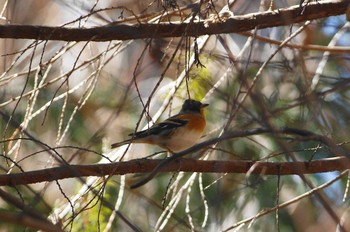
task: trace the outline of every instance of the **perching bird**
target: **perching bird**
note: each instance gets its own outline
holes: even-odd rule
[[[148,129],[134,133],[128,135],[133,137],[124,141],[112,144],[111,147],[115,148],[128,143],[143,143],[156,145],[167,150],[172,153],[175,153],[191,147],[199,140],[202,135],[206,125],[206,122],[203,110],[209,104],[204,104],[198,101],[186,99],[179,113],[162,122],[154,124],[153,126]]]

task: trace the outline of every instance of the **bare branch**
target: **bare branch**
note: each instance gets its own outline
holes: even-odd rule
[[[350,169],[350,160],[344,157],[331,158],[311,161],[287,162],[272,162],[250,161],[225,161],[213,160],[209,161],[181,158],[170,163],[163,167],[159,172],[176,172],[174,171],[191,172],[220,173],[250,173],[265,175],[295,175],[339,171]],[[28,184],[77,177],[97,176],[116,175],[122,175],[132,173],[148,173],[154,170],[164,159],[151,160],[147,159],[138,159],[129,161],[106,164],[88,165],[72,165],[68,166],[51,168],[40,170],[14,174],[0,175],[0,186],[6,186]]]
[[[261,211],[257,214],[253,216],[240,221],[232,226],[222,231],[229,231],[242,225],[257,219],[272,212],[274,212],[278,209],[281,209],[301,200],[302,199],[310,196],[331,185],[343,177],[347,172],[346,170],[339,175],[333,179],[319,186],[314,188],[309,191],[294,198],[269,209],[265,209]]]
[[[34,183],[77,177],[117,175],[122,175],[132,173],[150,173],[146,178],[132,186],[134,188],[143,185],[153,178],[159,172],[170,172],[177,171],[190,172],[243,173],[252,173],[268,175],[281,175],[306,174],[344,170],[350,168],[350,161],[348,152],[325,136],[318,135],[308,131],[291,128],[283,128],[273,133],[290,134],[300,136],[300,139],[306,141],[317,141],[323,143],[337,158],[310,161],[292,162],[284,162],[276,163],[256,161],[218,161],[216,160],[208,161],[188,159],[181,159],[186,155],[222,141],[237,138],[272,132],[269,128],[257,128],[253,129],[240,131],[230,131],[217,138],[207,140],[183,151],[177,153],[166,159],[156,160],[141,159],[107,164],[87,165],[68,165],[42,170],[26,172],[14,174],[0,175],[0,186],[9,185],[7,186]]]
[[[36,218],[34,218],[28,215],[24,215],[23,213],[14,213],[12,212],[0,211],[0,215],[1,221],[3,221],[17,225],[21,225],[25,227],[28,227],[39,230],[44,231],[58,232],[62,232],[65,230],[63,230],[57,226],[47,221],[43,221]]]
[[[235,16],[226,20],[225,22],[213,23],[208,27],[205,26],[203,21],[197,22],[169,22],[157,24],[141,24],[127,25],[123,24],[89,28],[73,28],[20,25],[0,25],[0,38],[28,39],[49,40],[78,41],[98,41],[125,40],[147,38],[157,38],[206,35],[226,33],[233,33],[251,30],[256,28],[259,29],[286,25],[337,15],[344,14],[350,2],[347,0],[342,1],[320,1],[309,3],[302,13],[299,4],[292,7],[259,13],[255,13],[239,16]]]
[[[0,189],[0,197],[6,202],[12,205],[21,210],[20,212],[14,213],[15,212],[1,211],[0,214],[0,219],[8,222],[12,222],[14,224],[18,224],[29,227],[46,231],[63,231],[59,226],[55,225],[50,222],[42,215],[37,211],[24,203],[24,202],[8,193]]]

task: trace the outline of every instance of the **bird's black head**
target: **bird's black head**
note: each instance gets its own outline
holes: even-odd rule
[[[183,113],[202,113],[202,109],[210,104],[204,104],[198,101],[190,99],[186,99],[184,103],[180,112]]]

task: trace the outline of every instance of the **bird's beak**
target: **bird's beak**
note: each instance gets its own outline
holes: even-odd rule
[[[209,106],[209,104],[203,103],[202,103],[201,107],[204,108],[208,106]]]

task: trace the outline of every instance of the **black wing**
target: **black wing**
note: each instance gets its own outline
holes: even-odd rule
[[[145,137],[149,135],[161,135],[166,136],[170,134],[173,130],[179,127],[181,127],[187,124],[189,122],[188,121],[183,119],[179,119],[175,117],[172,117],[164,121],[153,125],[153,126],[148,129],[134,133],[129,134],[129,136],[132,136],[136,138],[141,138]]]

